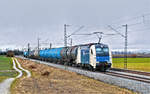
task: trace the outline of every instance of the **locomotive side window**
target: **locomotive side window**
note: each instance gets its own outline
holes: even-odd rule
[[[91,48],[91,53],[93,56],[93,50]]]

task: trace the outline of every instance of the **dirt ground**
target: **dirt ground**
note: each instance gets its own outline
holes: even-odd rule
[[[23,67],[31,71],[32,73],[32,77],[30,78],[23,78],[16,80],[15,85],[16,86],[11,89],[12,93],[13,94],[134,94],[134,93],[126,89],[120,88],[116,86],[111,85],[95,80],[92,79],[78,74],[76,73],[63,70],[52,67],[46,65],[40,64],[27,60],[18,59],[22,66]]]

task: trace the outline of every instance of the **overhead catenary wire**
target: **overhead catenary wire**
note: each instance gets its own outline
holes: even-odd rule
[[[64,28],[64,45],[66,48],[68,43],[67,42],[68,40],[67,39],[73,35],[78,32],[83,28],[85,27],[83,26],[79,27],[79,28],[69,35],[67,35],[67,31],[66,28],[71,25],[66,25],[65,23]],[[71,42],[72,42],[72,41],[71,40]]]
[[[144,13],[146,14],[136,16],[134,17],[128,18],[124,18],[122,17],[117,19],[115,23],[115,21],[110,24],[122,23],[127,22],[125,23],[129,22],[139,19],[143,20],[143,16],[145,19],[145,17],[150,16],[150,13]]]
[[[112,26],[109,25],[107,26],[118,34],[122,36],[122,37],[126,37],[122,34],[117,30],[112,27]]]
[[[138,19],[142,20],[144,15],[144,17],[146,17],[150,15],[150,12],[149,14],[145,14],[140,16],[133,17],[128,19],[123,19],[123,21],[129,21],[130,22],[136,19]],[[78,29],[72,33],[67,37],[70,37],[72,35],[78,36],[79,35],[85,36],[85,37],[89,35],[89,36],[93,34],[89,33],[89,34],[82,33],[84,34],[76,34],[79,30],[85,27],[85,26],[86,25],[82,26]],[[132,26],[136,26],[142,24],[144,24],[142,23],[146,21],[148,20],[144,19],[143,22],[142,22],[142,21],[138,23],[129,24],[127,25],[131,27]],[[116,27],[116,29],[118,31],[117,29],[121,29],[122,27],[123,26],[120,26]],[[42,43],[40,40],[41,44],[45,44],[45,45],[50,43]],[[112,34],[112,37],[114,35],[118,35],[119,33],[115,34]],[[136,30],[132,30],[130,31],[134,31]],[[138,31],[137,29],[136,31]],[[105,35],[104,33],[103,35]],[[112,26],[112,25],[111,24],[111,26]],[[107,31],[107,30],[106,29],[106,31]],[[139,29],[139,31],[140,31],[140,30]],[[111,37],[111,34],[110,35]],[[107,36],[107,35],[106,34],[106,36]],[[62,44],[62,43],[61,42],[61,44]]]
[[[124,35],[114,28],[112,26],[108,25],[108,27],[114,31],[125,39],[124,53],[124,69],[127,69],[127,56],[128,42],[128,25],[127,24],[125,25],[121,25],[126,28],[125,31],[125,35]]]
[[[122,23],[127,23],[129,27],[130,26],[130,27],[134,27],[138,25],[146,24],[146,22],[149,21],[145,19],[147,17],[150,16],[150,13],[147,13],[139,16],[135,16],[136,17],[128,18],[128,19],[123,19]],[[117,27],[114,25],[111,24],[109,26],[113,26],[113,27],[116,27],[115,29],[117,30],[117,29],[121,29],[123,27],[120,25],[120,26],[117,26]],[[131,23],[131,21],[136,20],[136,23]],[[140,20],[140,22],[137,22],[138,20]],[[121,23],[121,20],[120,23],[119,22],[117,22],[119,24]],[[118,19],[117,19],[118,20]],[[135,21],[134,22],[135,22]],[[130,23],[129,22],[130,22]],[[113,24],[114,24],[114,23]],[[117,24],[116,24],[117,25]],[[107,27],[108,27],[108,26]],[[109,28],[110,28],[110,27]]]
[[[74,34],[78,32],[83,28],[85,27],[83,26],[80,27],[72,33],[71,34],[66,37],[68,38],[72,36],[72,35],[76,35]]]
[[[102,32],[93,32],[91,33],[87,33],[75,34],[75,35],[79,36],[77,35],[86,36],[96,35],[98,38],[98,43],[100,43],[102,39],[102,37],[103,35],[108,36],[112,36],[117,34],[110,34],[112,33],[108,34],[110,33],[106,34]],[[82,38],[83,38],[83,37],[82,36]]]

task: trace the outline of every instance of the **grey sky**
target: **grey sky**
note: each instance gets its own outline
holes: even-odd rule
[[[0,47],[25,47],[29,41],[34,48],[37,42],[37,37],[41,37],[41,41],[52,42],[54,46],[63,46],[63,25],[66,24],[72,25],[68,29],[68,34],[69,34],[83,25],[86,26],[78,33],[89,33],[95,31],[102,31],[106,33],[115,33],[109,29],[106,25],[111,25],[115,28],[124,24],[131,24],[143,21],[142,20],[142,16],[134,20],[125,20],[131,18],[145,14],[150,13],[150,0],[0,0]],[[149,15],[145,17],[145,23],[129,27],[129,48],[138,48],[149,49],[150,47],[149,43],[150,27]],[[118,35],[116,36],[109,36],[103,38],[103,43],[109,44],[114,49],[118,49],[123,48],[124,39]],[[79,44],[93,42],[98,42],[96,36],[73,36],[73,44]],[[120,28],[122,29],[117,29],[122,33],[124,33],[125,28]]]

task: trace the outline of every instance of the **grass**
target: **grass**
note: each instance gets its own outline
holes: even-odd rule
[[[17,72],[0,72],[0,76],[13,77],[15,77]]]
[[[15,94],[15,91],[13,89],[17,86],[18,82],[17,84],[18,79],[15,79],[12,83],[10,87],[10,90],[11,94]]]
[[[3,56],[0,56],[0,70],[12,70],[13,68],[12,69],[13,64],[11,60],[11,58]]]
[[[4,76],[0,76],[0,82],[1,82],[8,78],[9,77]]]
[[[13,71],[10,70],[15,70],[13,68],[13,64],[11,58],[9,57],[4,56],[0,56],[0,82],[1,82],[6,79],[9,78],[17,76],[17,72]],[[9,70],[11,71],[8,71]]]
[[[128,58],[127,61],[128,59],[127,68],[127,69],[136,70],[150,72],[150,58]],[[113,58],[113,68],[124,68],[124,58]]]
[[[14,94],[53,94],[75,94],[73,93],[80,94],[88,94],[86,93],[98,94],[102,93],[103,94],[134,94],[134,93],[125,89],[114,86],[95,80],[92,79],[75,73],[59,69],[42,64],[38,64],[27,60],[25,61],[20,59],[20,60],[18,59],[20,63],[21,63],[23,67],[31,71],[32,71],[32,76],[30,79],[26,78],[22,78],[15,80],[11,86],[11,93]],[[46,71],[47,71],[51,74],[45,76],[41,75]],[[36,67],[34,68],[30,67],[32,66]],[[99,88],[100,87],[102,88]]]

